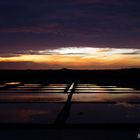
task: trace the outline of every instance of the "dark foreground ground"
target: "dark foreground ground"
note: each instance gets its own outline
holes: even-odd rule
[[[5,140],[14,139],[18,140],[31,139],[39,140],[37,139],[49,140],[55,139],[66,140],[76,139],[87,140],[100,140],[104,139],[111,140],[116,140],[120,139],[125,140],[132,140],[139,139],[138,135],[140,131],[140,69],[107,70],[98,70],[94,71],[90,70],[69,70],[63,69],[61,70],[0,70],[0,75],[0,139]],[[60,96],[63,100],[60,101],[60,98],[56,98],[55,95]],[[20,82],[20,84],[12,84],[15,82]],[[37,87],[39,83],[42,87]],[[5,82],[6,86],[4,88],[3,86]],[[94,92],[93,89],[95,90],[98,92]],[[47,93],[51,90],[51,93]]]

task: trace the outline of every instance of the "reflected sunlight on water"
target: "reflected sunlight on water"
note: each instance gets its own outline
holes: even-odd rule
[[[65,102],[67,99],[69,93],[73,91],[74,92],[72,96],[72,102],[118,102],[122,101],[126,102],[138,102],[140,99],[140,94],[139,96],[140,91],[129,87],[119,87],[111,85],[102,85],[102,86],[95,84],[76,84],[76,86],[74,86],[74,82],[71,90],[69,86],[69,84],[52,84],[54,83],[46,84],[33,83],[29,83],[13,82],[8,82],[1,85],[3,85],[8,84],[6,85],[11,85],[10,87],[6,88],[0,89],[0,101],[6,102],[10,101],[11,102],[15,102],[19,101],[23,102],[42,102],[46,101],[46,102],[50,101],[55,102]]]
[[[69,124],[77,123],[75,124],[82,123],[97,123],[128,122],[140,122],[139,115],[140,117],[140,106],[138,105],[140,102],[140,91],[129,87],[123,87],[113,85],[83,84],[74,83],[64,84],[48,83],[44,84],[34,83],[9,82],[8,82],[6,83],[1,83],[0,92],[0,111],[1,109],[0,118],[0,123],[42,123],[51,124],[55,122],[55,120],[61,111],[63,116],[67,112],[71,114],[68,118],[67,123]],[[139,114],[129,114],[137,112]],[[66,112],[63,112],[67,108]]]
[[[27,103],[21,104],[15,103],[13,104],[1,104],[0,107],[1,112],[0,115],[0,123],[39,123],[39,124],[43,123],[52,124],[55,120],[56,117],[61,110],[63,106],[62,104],[54,103],[41,103],[43,104],[38,103],[30,104],[31,103]]]
[[[74,94],[72,98],[72,101],[75,102],[124,102],[122,101],[127,102],[139,102],[140,100],[140,95],[138,94],[118,94],[120,93],[116,94],[107,94],[109,93],[105,94],[107,93],[93,94],[89,94],[89,93],[87,94]]]
[[[5,83],[5,85],[17,85],[21,83],[19,82],[9,82]]]

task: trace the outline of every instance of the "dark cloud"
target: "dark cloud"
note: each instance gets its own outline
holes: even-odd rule
[[[56,33],[60,30],[58,25],[56,24],[47,24],[49,25],[45,25],[31,26],[22,26],[24,27],[20,26],[22,27],[8,28],[0,28],[0,32],[3,33],[47,33],[58,34]]]
[[[55,0],[1,0],[0,3],[0,50],[11,51],[30,50],[28,49],[35,50],[40,49],[73,46],[99,46],[125,48],[140,48],[140,31],[139,33],[140,25],[140,0],[59,0],[61,1]]]
[[[3,69],[10,69],[8,68],[13,69],[42,69],[42,68],[46,69],[50,69],[51,67],[51,65],[45,64],[41,64],[30,62],[22,61],[24,62],[0,62],[0,68]]]
[[[140,55],[140,50],[136,50],[136,51],[125,53],[121,53],[124,55]]]

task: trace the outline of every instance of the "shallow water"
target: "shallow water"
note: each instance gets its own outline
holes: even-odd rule
[[[4,103],[0,104],[0,111],[1,109],[0,116],[0,123],[37,123],[53,124],[56,118],[56,117],[59,113],[63,107],[63,104],[55,103],[32,103],[34,104],[27,103],[21,104],[23,103],[17,104],[19,103],[9,104],[2,104]]]
[[[140,91],[135,89],[131,87],[127,87],[114,85],[99,85],[94,83],[89,84],[67,83],[59,84],[61,83],[49,83],[45,84],[37,83],[10,82],[3,82],[0,86],[0,123],[34,123],[53,124],[57,118],[61,115],[68,114],[63,118],[67,117],[65,122],[68,124],[76,124],[109,123],[140,123]],[[70,95],[71,93],[71,99]]]

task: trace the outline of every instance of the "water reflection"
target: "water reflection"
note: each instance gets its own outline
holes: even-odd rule
[[[95,85],[87,84],[80,84],[80,87],[79,84],[76,86],[75,93],[83,93],[81,94],[88,93],[140,93],[140,90],[136,90],[132,88],[125,88],[127,87],[123,88],[125,87],[110,86],[100,86],[93,84]]]
[[[62,104],[54,103],[43,103],[41,104],[37,103],[31,104],[27,103],[21,104],[16,103],[14,104],[1,104],[0,107],[1,112],[0,115],[0,123],[40,123],[38,124],[42,123],[53,124],[54,120],[55,122],[56,117],[61,110],[63,106]]]
[[[128,103],[129,102],[118,102],[114,105],[117,106],[124,107],[129,109],[130,108],[135,108],[136,105]]]
[[[47,116],[48,114],[48,112],[44,110],[44,111],[32,109],[19,109],[21,110],[17,109],[12,109],[14,110],[8,110],[5,112],[4,110],[1,116],[0,114],[0,120],[3,122],[22,122],[20,121],[25,122],[33,121],[32,120],[32,116],[36,115],[37,116],[43,115]],[[10,115],[10,118],[7,116]]]
[[[67,94],[59,94],[53,93],[55,94],[50,93],[46,94],[42,93],[38,94],[27,94],[23,93],[19,94],[13,94],[9,93],[7,94],[0,94],[0,102],[66,102],[67,98]]]
[[[47,93],[63,93],[68,85],[69,84],[48,84],[50,85],[46,84],[48,85],[36,84],[29,84],[23,83],[25,84],[16,85],[16,88],[15,86],[11,86],[5,89],[1,89],[0,92],[1,93],[44,93],[42,92]],[[13,81],[12,84],[15,84]]]
[[[123,87],[114,85],[110,85],[86,84],[70,84],[72,83],[66,84],[41,83],[7,82],[3,82],[0,86],[1,86],[0,93],[0,103],[1,101],[0,108],[1,111],[0,116],[0,123],[6,122],[11,123],[43,123],[49,124],[54,122],[58,115],[69,102],[69,110],[66,106],[66,112],[70,112],[70,116],[68,116],[67,123],[69,124],[76,123],[74,124],[83,123],[114,123],[114,122],[118,123],[125,122],[140,123],[140,104],[139,106],[140,100],[140,91],[129,87]],[[69,94],[71,97],[68,101]],[[62,115],[66,115],[66,114],[62,112]]]
[[[5,85],[0,85],[0,88],[7,86]]]
[[[134,89],[132,88],[122,88],[116,87],[118,88],[114,87],[116,88],[110,87],[105,87],[98,86],[94,87],[76,87],[76,89],[85,90],[83,89],[88,90],[95,90],[100,89],[98,90],[102,89],[113,90],[121,90],[134,91]]]
[[[42,86],[41,84],[24,84],[17,87],[21,88],[38,88]]]
[[[100,103],[102,104],[83,103],[79,103],[77,104],[72,104],[71,109],[71,114],[68,119],[67,122],[67,124],[103,124],[121,123],[126,124],[124,123],[135,124],[133,123],[138,124],[140,123],[140,105],[138,104],[133,104],[133,107],[131,107],[128,105],[120,104],[122,105],[110,104],[106,104]]]
[[[135,103],[140,102],[140,94],[120,94],[122,93],[114,94],[103,93],[97,94],[92,94],[88,93],[86,94],[74,94],[72,98],[72,101],[75,102],[107,102],[105,103],[110,102],[137,102]]]
[[[13,102],[21,101],[22,102],[46,102],[50,101],[55,102],[65,102],[67,99],[68,95],[71,91],[74,92],[72,97],[72,101],[75,102],[118,102],[122,101],[127,102],[139,102],[140,100],[140,91],[129,87],[118,87],[115,85],[105,85],[91,84],[76,84],[76,86],[73,86],[69,93],[69,85],[71,84],[64,84],[66,83],[61,84],[53,83],[48,83],[44,84],[38,83],[31,83],[11,82],[7,82],[0,85],[4,86],[2,85],[8,85],[8,88],[1,88],[0,93],[0,101],[5,102],[3,101],[8,102],[8,101]]]
[[[7,88],[4,88],[0,90],[0,101],[3,102],[65,102],[67,99],[68,94],[64,94],[65,89],[67,88],[68,84],[45,84],[47,85],[32,83],[24,83],[20,84],[20,82],[8,82],[4,84],[10,85],[12,85]],[[19,84],[21,85],[16,85]]]
[[[40,92],[43,92],[46,93],[44,92],[49,93],[64,93],[65,89],[67,88],[68,84],[48,84],[48,86],[46,86],[40,89]]]
[[[21,83],[19,82],[9,82],[5,83],[5,85],[17,85]]]

